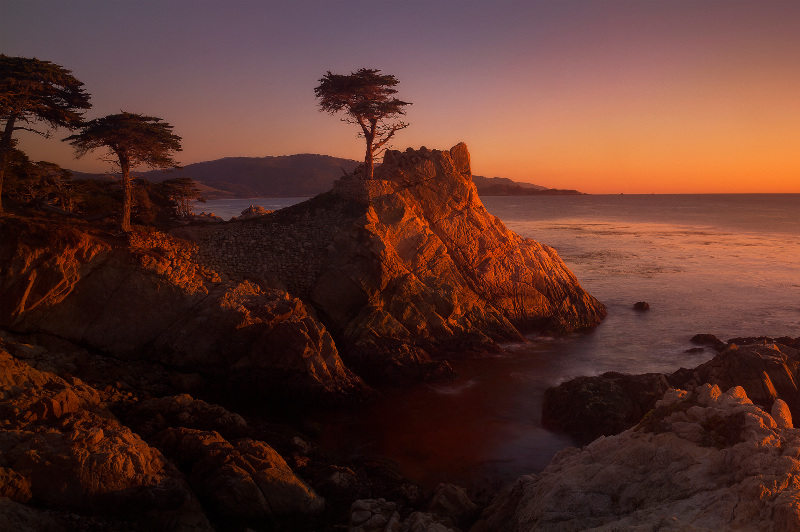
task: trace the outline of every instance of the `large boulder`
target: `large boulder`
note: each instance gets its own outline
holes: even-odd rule
[[[205,373],[213,385],[248,399],[258,397],[291,402],[339,401],[358,399],[368,391],[363,382],[343,365],[331,336],[305,303],[281,290],[258,285],[249,281],[223,281],[217,273],[194,261],[195,245],[150,230],[131,234],[129,242],[116,242],[89,229],[6,217],[0,220],[0,264],[0,325],[22,333],[47,333],[123,358],[150,359],[184,371]]]
[[[546,390],[543,398],[542,417],[542,425],[548,429],[569,434],[581,444],[586,444],[600,436],[616,434],[638,423],[671,386],[663,374],[630,375],[613,372],[608,372],[596,377],[579,377]]]
[[[800,466],[800,430],[779,427],[769,414],[751,402],[741,387],[732,388],[723,394],[717,386],[702,385],[693,394],[673,389],[639,425],[616,436],[600,438],[583,449],[571,448],[561,451],[541,474],[522,477],[498,495],[472,530],[514,532],[530,530],[557,530],[565,532],[583,530],[754,530],[773,531],[800,530],[800,492],[797,481],[797,471]]]
[[[800,380],[800,351],[782,344],[762,342],[739,346],[731,344],[711,360],[693,369],[680,369],[671,374],[650,374],[632,375],[611,372],[592,377],[578,377],[546,390],[543,400],[542,419],[544,427],[569,434],[581,443],[587,443],[600,436],[616,434],[637,424],[669,387],[692,390],[707,383],[726,389],[740,385],[755,404],[768,409],[779,399],[785,402],[794,418],[800,417],[800,392],[797,384]]]
[[[41,506],[82,513],[115,515],[151,527],[179,530],[212,530],[202,509],[177,468],[170,464],[158,450],[150,446],[128,428],[122,425],[99,403],[99,392],[77,379],[66,380],[49,373],[37,370],[13,358],[6,350],[0,350],[0,412],[4,413],[0,427],[0,494],[17,502],[35,502]]]
[[[324,507],[324,500],[296,476],[281,456],[266,443],[246,438],[230,442],[214,431],[203,431],[180,427],[166,429],[153,438],[154,443],[176,462],[187,474],[194,489],[210,508],[225,521],[243,521],[295,513],[304,514],[320,513]]]
[[[596,326],[606,314],[603,305],[584,291],[553,249],[513,233],[483,207],[472,181],[469,152],[463,143],[448,150],[388,151],[371,181],[356,173],[337,180],[331,192],[263,217],[219,226],[181,230],[198,242],[200,259],[222,273],[276,280],[295,295],[310,303],[335,338],[346,365],[373,381],[398,382],[448,376],[451,372],[441,359],[495,350],[499,342],[524,341],[523,333],[533,330],[559,334]]]

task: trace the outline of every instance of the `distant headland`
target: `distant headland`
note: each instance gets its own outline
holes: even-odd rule
[[[311,197],[328,191],[335,180],[355,170],[362,161],[309,153],[283,156],[251,157],[230,157],[190,164],[178,169],[168,171],[158,170],[149,171],[141,174],[146,180],[156,182],[179,177],[190,177],[198,184],[205,199],[271,197]],[[472,176],[480,196],[574,195],[584,194],[575,190],[552,189],[539,185],[498,177]],[[99,174],[73,172],[75,178],[102,178]]]

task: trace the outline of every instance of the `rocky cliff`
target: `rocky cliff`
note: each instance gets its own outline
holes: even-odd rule
[[[223,281],[218,274],[191,260],[196,249],[190,244],[153,231],[140,231],[130,236],[130,241],[120,241],[88,228],[7,217],[0,220],[3,239],[0,245],[0,325],[17,332],[50,334],[125,359],[151,360],[188,374],[200,374],[200,381],[215,391],[229,392],[241,397],[283,401],[338,400],[361,396],[367,389],[363,382],[345,367],[329,333],[306,304],[282,291],[258,286],[248,281]]]
[[[785,402],[796,419],[800,416],[800,391],[797,384],[800,380],[800,338],[761,339],[757,344],[743,337],[729,342],[724,350],[711,360],[692,369],[683,368],[671,374],[645,374],[635,375],[610,372],[591,377],[578,377],[546,391],[543,398],[542,423],[552,430],[566,432],[582,443],[587,443],[602,435],[614,435],[637,424],[670,387],[690,390],[707,383],[726,389],[740,385],[754,403],[768,409],[778,398]]]
[[[432,359],[492,349],[496,342],[522,340],[522,333],[532,330],[565,333],[598,325],[606,313],[602,304],[585,292],[552,248],[514,234],[484,208],[471,181],[470,160],[466,145],[460,144],[448,151],[426,150],[389,151],[369,182],[355,174],[336,181],[332,192],[260,219],[214,227],[190,235],[199,243],[201,261],[232,276],[277,280],[290,291],[311,304],[338,341],[344,360],[364,376],[395,382],[444,369]]]
[[[395,383],[448,375],[447,357],[495,350],[497,342],[522,340],[528,330],[565,333],[598,325],[606,313],[602,304],[586,293],[552,248],[515,235],[483,207],[472,181],[467,146],[460,144],[449,150],[388,151],[372,181],[353,174],[340,179],[331,192],[285,210],[238,222],[184,228],[173,236],[140,229],[121,241],[87,227],[5,217],[0,222],[3,239],[0,243],[0,326],[24,333],[44,332],[124,358],[154,360],[188,373],[198,372],[215,385],[248,397],[252,394],[296,400],[361,397],[367,388],[356,373],[370,380]]]
[[[754,530],[775,531],[800,530],[800,493],[797,488],[800,463],[800,431],[794,428],[786,404],[779,399],[766,411],[751,402],[743,388],[735,387],[722,394],[718,386],[704,384],[692,393],[671,389],[644,420],[635,427],[616,436],[600,438],[583,449],[571,448],[561,451],[541,474],[522,477],[497,496],[473,531],[497,531],[510,532],[532,530],[572,531],[585,530]]]

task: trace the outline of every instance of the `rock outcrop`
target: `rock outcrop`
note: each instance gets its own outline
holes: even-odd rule
[[[78,379],[65,380],[55,375],[34,369],[0,349],[0,476],[0,494],[19,503],[35,502],[46,507],[107,515],[155,528],[181,530],[213,530],[195,497],[179,471],[166,460],[162,454],[120,423],[102,406],[98,392]]]
[[[155,360],[184,372],[214,377],[207,382],[244,396],[264,395],[290,402],[342,400],[363,397],[367,387],[351,370],[371,380],[397,383],[451,375],[444,358],[497,349],[497,342],[520,341],[528,330],[563,333],[596,326],[605,315],[604,306],[584,291],[553,249],[512,233],[483,207],[471,179],[469,152],[462,143],[449,150],[389,151],[371,181],[354,174],[340,179],[331,192],[281,211],[229,223],[178,228],[175,233],[194,242],[140,229],[121,240],[88,227],[6,217],[0,219],[0,326],[21,333],[45,332],[122,358]]]
[[[604,306],[584,291],[553,249],[508,231],[500,220],[485,211],[471,179],[470,160],[466,145],[460,144],[448,151],[428,150],[389,151],[371,181],[354,174],[337,181],[332,192],[256,220],[212,227],[192,235],[198,242],[201,259],[219,272],[254,278],[276,278],[292,293],[311,303],[336,338],[343,358],[356,372],[371,379],[395,382],[448,372],[436,359],[494,349],[497,342],[522,340],[522,333],[531,330],[563,333],[596,326],[605,315]]]
[[[530,530],[576,531],[581,530],[755,530],[773,531],[800,530],[800,431],[786,424],[780,425],[771,415],[752,403],[742,387],[735,387],[722,394],[718,386],[704,384],[693,392],[671,389],[644,420],[635,427],[615,436],[599,438],[583,449],[571,448],[561,451],[541,474],[522,477],[498,495],[472,530],[514,532]]]
[[[587,443],[602,435],[613,435],[633,426],[649,411],[668,388],[694,389],[707,383],[726,389],[740,385],[754,403],[768,410],[777,399],[784,401],[795,418],[800,417],[800,350],[781,343],[751,343],[744,339],[733,339],[748,342],[740,346],[730,341],[727,348],[709,361],[693,369],[680,369],[670,375],[658,374],[631,375],[611,372],[593,377],[578,377],[546,391],[543,399],[542,416],[543,425],[552,430],[568,433],[582,443]],[[780,341],[793,345],[798,345],[793,339],[786,338]]]
[[[340,401],[363,396],[367,389],[363,382],[343,365],[333,339],[308,305],[284,291],[246,281],[224,281],[217,273],[192,260],[197,248],[188,243],[157,232],[134,232],[130,242],[117,242],[89,229],[6,217],[0,220],[0,265],[0,324],[21,333],[46,333],[97,349],[123,359],[148,359],[188,373],[198,372],[214,378],[207,379],[215,388],[243,397],[290,402]]]

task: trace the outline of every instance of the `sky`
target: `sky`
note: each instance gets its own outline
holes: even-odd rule
[[[365,146],[355,127],[319,110],[312,90],[327,71],[343,75],[365,67],[398,77],[398,98],[412,103],[403,119],[411,124],[392,140],[393,149],[420,148],[448,149],[462,140],[470,149],[473,173],[592,193],[800,192],[800,1],[690,0],[294,0],[290,1],[200,0],[1,0],[0,5],[0,53],[52,61],[72,71],[93,97],[87,119],[124,111],[160,116],[182,137],[181,165],[233,156],[256,157],[316,153],[362,160]],[[103,172],[110,166],[91,154],[77,161],[69,145],[59,141],[70,133],[59,129],[49,140],[19,132],[20,147],[34,160],[48,160],[77,171]]]

